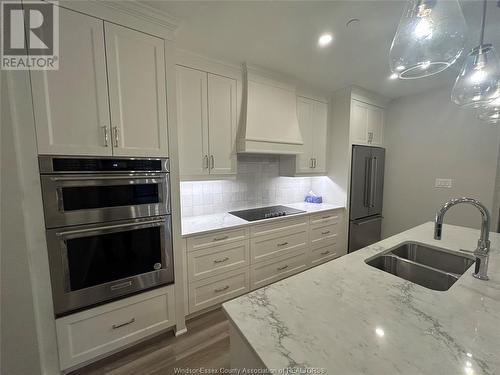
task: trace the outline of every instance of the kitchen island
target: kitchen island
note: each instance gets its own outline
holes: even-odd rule
[[[287,368],[301,368],[316,369],[314,373],[352,375],[356,374],[455,375],[499,375],[500,369],[500,234],[492,233],[489,271],[490,281],[483,281],[472,278],[472,267],[447,291],[431,290],[370,266],[365,261],[402,243],[412,241],[452,251],[474,250],[480,231],[456,226],[444,225],[442,241],[433,240],[433,223],[426,223],[353,253],[225,303],[223,307],[230,321],[231,337],[231,365],[236,368],[251,367],[275,370]]]

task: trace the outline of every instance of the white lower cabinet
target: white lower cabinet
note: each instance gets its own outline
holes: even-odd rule
[[[65,370],[106,355],[129,344],[175,325],[174,286],[170,285],[104,305],[56,319],[56,326],[61,370]]]
[[[211,233],[191,236],[186,239],[186,258],[188,273],[188,310],[190,314],[206,309],[248,292],[303,271],[310,267],[329,261],[347,253],[347,249],[342,239],[344,209],[335,209],[329,211],[290,218],[285,218],[238,229],[224,230]]]
[[[249,292],[249,274],[248,267],[245,267],[238,270],[228,272],[224,275],[212,277],[194,283],[190,283],[189,288],[189,308],[190,314],[238,296],[245,293]]]
[[[305,247],[303,250],[294,251],[274,259],[269,260],[265,262],[255,264],[251,266],[251,290],[256,289],[292,275],[304,270],[308,267],[308,261]]]

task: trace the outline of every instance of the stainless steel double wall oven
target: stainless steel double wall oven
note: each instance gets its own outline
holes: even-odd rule
[[[53,298],[56,317],[70,312],[122,297],[143,290],[174,282],[170,201],[169,158],[111,158],[40,156],[39,160]]]

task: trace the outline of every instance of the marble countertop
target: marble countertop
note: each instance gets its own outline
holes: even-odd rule
[[[192,235],[204,234],[218,230],[229,229],[233,229],[239,227],[256,224],[258,222],[251,222],[244,220],[225,212],[217,214],[194,216],[182,218],[182,236],[185,237]],[[283,204],[283,205],[305,211],[305,213],[293,215],[294,217],[319,212],[335,209],[346,208],[343,206],[325,203],[317,204],[300,202],[302,203]],[[266,221],[283,220],[283,217],[278,217],[258,221],[259,224]]]
[[[489,281],[483,281],[472,278],[470,269],[446,292],[427,289],[367,265],[364,260],[407,241],[414,241],[454,251],[475,249],[479,235],[479,230],[447,225],[443,229],[443,240],[433,240],[433,223],[426,223],[365,248],[223,304],[225,312],[268,369],[296,367],[325,368],[328,374],[352,375],[357,374],[380,375],[402,374],[407,375],[499,375],[500,369],[500,234],[491,233],[492,250],[490,254]]]

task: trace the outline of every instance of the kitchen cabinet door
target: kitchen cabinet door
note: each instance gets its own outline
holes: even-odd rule
[[[353,144],[376,145],[383,145],[384,115],[384,109],[376,106],[361,102],[356,100],[352,100],[351,107],[351,120],[350,124],[351,130],[351,141]]]
[[[314,101],[308,98],[298,97],[297,100],[297,115],[303,141],[303,150],[302,154],[298,154],[296,158],[296,173],[310,173],[314,172],[313,165],[314,133],[315,129],[314,112]]]
[[[236,174],[236,149],[237,113],[237,107],[236,80],[208,73],[208,116],[209,138],[210,168],[210,174]]]
[[[352,143],[359,144],[367,144],[368,139],[367,138],[368,111],[368,104],[363,103],[356,100],[352,100],[351,107],[351,112],[350,127],[351,137]]]
[[[370,144],[379,145],[383,144],[384,116],[384,109],[374,106],[369,106],[367,113],[367,142]]]
[[[110,136],[110,121],[104,40],[104,26],[101,20],[59,7],[60,27],[60,52],[59,71],[30,71],[38,150],[38,154],[91,155],[110,156],[112,152]]]
[[[168,145],[167,122],[164,41],[156,37],[124,27],[109,23],[105,23],[106,42],[112,130],[113,154],[117,156],[168,156]]]
[[[179,156],[180,170],[181,176],[199,176],[209,174],[208,134],[207,97],[207,73],[197,70],[180,66],[177,66],[177,97],[178,111],[177,115],[178,123]]]
[[[316,101],[313,107],[314,108],[313,115],[314,128],[313,135],[313,157],[314,161],[313,166],[314,166],[313,171],[316,173],[326,172],[326,151],[327,133],[328,117],[327,119],[328,111],[328,104]]]

